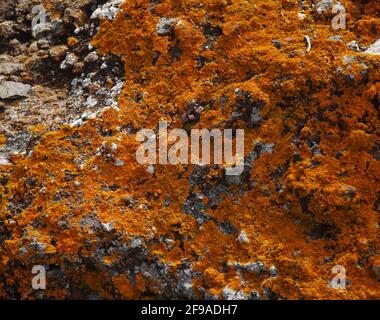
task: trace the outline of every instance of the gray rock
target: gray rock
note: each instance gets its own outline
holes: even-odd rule
[[[32,87],[30,85],[16,82],[12,81],[2,81],[4,82],[0,82],[0,99],[13,99],[22,97],[26,97],[30,91]]]
[[[380,39],[378,39],[375,43],[370,46],[364,53],[368,54],[379,55],[380,55]]]
[[[98,103],[96,99],[91,96],[89,96],[86,101],[85,100],[84,106],[89,107],[95,107],[97,104]]]
[[[170,35],[170,34],[173,30],[173,24],[177,22],[179,20],[175,18],[168,18],[162,17],[164,18],[160,18],[160,19],[157,26],[157,34],[160,36],[165,36]]]
[[[193,274],[192,270],[188,269],[184,269],[186,270],[180,270],[179,273],[179,279],[177,285],[175,289],[176,294],[182,297],[189,299],[190,298],[194,300],[195,296],[193,288]]]
[[[19,63],[1,63],[0,66],[0,74],[5,75],[9,75],[14,74],[18,72],[23,70],[23,65]]]
[[[78,58],[77,57],[74,53],[69,53],[71,54],[68,54],[63,62],[61,63],[60,67],[63,71],[64,70],[71,68],[78,62]]]
[[[270,276],[271,277],[277,277],[278,274],[277,269],[275,266],[271,266],[269,270]]]
[[[45,39],[41,39],[37,41],[38,48],[42,50],[46,50],[49,49],[50,45],[49,41]]]
[[[228,185],[239,185],[241,182],[241,176],[239,175],[226,175],[226,181]]]
[[[251,262],[247,263],[245,267],[248,272],[252,273],[261,274],[266,272],[266,268],[264,264],[259,260],[257,262],[253,263]]]
[[[13,21],[5,21],[1,23],[0,24],[0,38],[3,38],[8,39],[12,37],[16,34],[16,23]]]
[[[238,242],[243,243],[248,243],[250,242],[248,237],[245,231],[243,230],[242,230],[239,235],[237,239]]]
[[[10,62],[15,58],[7,54],[1,54],[0,57],[0,63],[6,62]]]
[[[266,300],[279,300],[280,298],[277,294],[268,288],[264,288],[264,295]]]
[[[32,34],[35,39],[36,37],[36,39],[48,34],[50,32],[53,30],[53,25],[50,23],[41,24],[43,23],[39,24],[37,24],[32,30]]]
[[[232,289],[227,286],[223,289],[221,294],[224,300],[245,300],[246,298],[246,297],[242,291],[236,291]]]
[[[92,13],[91,18],[92,19],[102,19],[106,18],[109,20],[113,20],[120,11],[120,5],[125,1],[123,0],[111,0],[109,1],[108,1],[104,4],[100,6]]]
[[[120,159],[116,159],[115,164],[114,165],[118,167],[122,167],[126,164],[125,163],[124,161]]]
[[[68,51],[68,50],[67,46],[63,45],[60,45],[52,47],[49,50],[49,56],[54,59],[54,60],[59,61],[65,56]]]
[[[21,44],[19,40],[15,39],[13,39],[9,41],[9,46],[13,49],[15,53],[19,54],[24,50],[26,50],[26,46]]]
[[[361,50],[361,49],[358,43],[356,42],[358,41],[352,41],[348,44],[348,48],[353,51],[358,52],[362,51]]]
[[[277,48],[277,49],[281,49],[282,45],[281,42],[275,39],[273,40],[272,41],[273,46]]]
[[[347,199],[351,199],[354,198],[357,192],[356,188],[352,186],[348,185],[344,185],[346,186],[343,186],[343,190],[342,194],[343,198]]]
[[[260,300],[260,296],[259,292],[255,291],[251,291],[253,292],[249,293],[248,298],[248,300]]]
[[[318,14],[322,14],[326,12],[327,10],[331,10],[334,4],[332,0],[321,0],[323,1],[319,1],[316,5],[316,9],[318,13]]]
[[[342,61],[344,65],[347,65],[352,63],[356,61],[356,56],[349,56],[347,55],[343,57]]]
[[[344,42],[341,36],[337,35],[338,36],[331,36],[327,39],[331,41]]]
[[[95,51],[90,53],[85,57],[84,61],[85,59],[85,62],[89,63],[97,61],[99,57],[98,56],[96,52]]]

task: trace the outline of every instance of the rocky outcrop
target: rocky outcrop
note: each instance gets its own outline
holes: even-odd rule
[[[33,18],[31,1],[17,1],[10,10],[7,1],[0,5],[1,78],[0,91],[0,297],[11,299],[237,299],[379,299],[380,129],[379,106],[380,61],[376,51],[380,26],[378,1],[338,1],[348,13],[346,30],[334,30],[331,25],[333,1],[243,1],[139,1],[97,1],[45,0],[49,28],[33,36],[30,24]],[[136,133],[143,128],[158,132],[158,122],[166,120],[170,129],[243,129],[245,133],[244,172],[238,177],[226,177],[223,165],[141,165],[136,160]],[[31,289],[32,269],[36,264],[46,267],[47,290]],[[346,289],[337,289],[332,286],[335,265],[346,269]]]

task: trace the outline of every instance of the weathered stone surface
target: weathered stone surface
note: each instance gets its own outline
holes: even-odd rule
[[[379,39],[369,47],[365,52],[367,54],[380,55],[380,39]]]
[[[16,34],[17,26],[17,24],[13,21],[5,21],[0,23],[0,38],[10,39],[11,38]]]
[[[179,20],[175,18],[169,18],[161,17],[157,25],[157,34],[160,36],[165,36],[170,34],[173,30],[174,23],[175,23]]]
[[[11,99],[23,97],[29,96],[28,95],[31,89],[31,85],[20,83],[12,81],[0,81],[0,98],[3,99]]]
[[[65,45],[58,45],[60,46],[55,46],[49,49],[49,54],[53,59],[57,61],[57,62],[62,60],[63,56],[64,57],[68,50],[68,47]]]
[[[378,299],[380,295],[379,279],[380,145],[379,101],[380,63],[378,54],[362,54],[378,40],[379,1],[341,0],[350,14],[346,31],[331,28],[332,5],[338,1],[323,0],[187,1],[164,0],[140,1],[42,0],[50,18],[48,28],[34,39],[30,33],[31,9],[35,1],[21,0],[3,1],[0,5],[0,23],[11,20],[16,30],[9,42],[2,37],[0,63],[21,63],[26,69],[0,76],[1,82],[30,83],[33,88],[23,100],[2,99],[0,103],[0,299],[253,299]],[[159,120],[167,120],[170,129],[242,129],[245,133],[244,172],[238,176],[227,176],[224,165],[159,164],[143,165],[136,161],[137,133],[142,128],[149,129],[152,137],[158,137],[157,128]],[[46,267],[47,290],[31,290],[32,268],[35,264]],[[330,286],[335,266],[343,266],[347,272],[347,290],[336,290]],[[53,52],[57,46],[66,49]],[[8,12],[3,14],[4,1]]]
[[[0,74],[5,75],[9,75],[14,74],[23,70],[24,68],[23,64],[19,63],[0,63]]]

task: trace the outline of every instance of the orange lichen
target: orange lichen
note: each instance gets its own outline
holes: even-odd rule
[[[6,138],[4,135],[0,135],[0,147],[4,145],[5,144],[7,139]]]
[[[0,168],[0,172],[8,181],[0,190],[3,195],[0,204],[2,227],[9,234],[1,244],[0,274],[13,275],[5,280],[8,285],[21,284],[17,288],[26,288],[29,269],[12,270],[15,260],[28,261],[28,256],[37,255],[39,264],[61,266],[65,261],[74,267],[80,254],[82,272],[65,271],[65,277],[78,287],[92,290],[107,298],[141,299],[174,296],[175,289],[162,289],[172,276],[176,284],[183,264],[189,263],[194,274],[191,281],[195,297],[204,298],[206,293],[220,297],[224,287],[246,293],[268,290],[285,299],[359,299],[380,297],[380,287],[368,263],[379,251],[378,209],[380,164],[371,153],[379,143],[379,110],[372,101],[379,96],[379,60],[375,57],[355,55],[344,46],[327,39],[337,33],[321,16],[316,24],[311,18],[300,20],[297,16],[297,1],[192,1],[164,0],[152,10],[148,1],[134,0],[125,3],[115,21],[104,21],[93,42],[100,54],[110,53],[121,56],[125,65],[125,85],[119,100],[120,110],[109,109],[100,119],[90,121],[78,128],[64,127],[59,131],[46,134],[29,157],[15,156],[10,166]],[[200,224],[196,216],[184,212],[184,204],[190,194],[203,194],[202,205],[213,203],[212,194],[204,195],[223,180],[223,170],[215,167],[204,176],[201,184],[190,186],[194,165],[155,165],[153,175],[134,159],[138,145],[132,132],[142,128],[156,129],[159,120],[166,120],[172,128],[207,128],[222,127],[244,128],[246,156],[254,150],[258,143],[275,144],[272,154],[264,153],[253,161],[253,169],[239,187],[223,183],[228,192],[221,194],[218,204],[203,207],[201,214],[208,219]],[[342,38],[350,42],[356,35],[356,20],[365,11],[360,34],[368,44],[374,41],[379,29],[376,5],[342,0],[350,12],[348,30],[338,31]],[[248,92],[248,103],[260,104],[261,125],[252,125],[243,118],[231,123],[231,115],[242,98],[238,92]],[[368,79],[359,74],[349,83],[337,72],[345,55],[354,55],[368,66]],[[328,287],[334,275],[331,270],[337,264],[345,266],[350,284],[345,291]],[[198,101],[205,108],[197,124],[184,124],[182,117],[192,99]],[[243,267],[257,260],[277,267],[278,275],[269,278],[266,272],[254,273]],[[174,37],[157,35],[156,29],[160,17],[178,18],[173,25]],[[165,279],[159,279],[145,270],[157,261],[169,270]],[[147,248],[123,257],[122,244],[133,244],[136,239],[144,243]],[[44,294],[54,297],[70,296],[68,292],[58,290],[60,283],[54,283]],[[36,242],[45,247],[42,255],[32,246],[25,255],[20,255],[20,248]],[[307,54],[304,39],[306,33],[312,37],[312,50]],[[118,144],[111,160],[103,155],[110,152],[112,143]],[[115,276],[109,271],[119,263],[121,272]],[[237,241],[241,230],[246,232],[247,241]],[[282,42],[280,50],[272,45],[272,39]],[[93,231],[97,223],[104,225],[102,231]],[[143,268],[141,272],[130,271],[130,266]],[[124,166],[115,166],[115,159],[123,160]],[[97,253],[101,255],[101,262],[93,260]],[[205,62],[201,68],[196,61],[200,59]],[[5,290],[0,288],[0,296],[6,296]],[[127,125],[134,130],[120,130]]]
[[[67,44],[70,48],[75,46],[79,41],[77,38],[73,37],[69,37],[67,40]]]

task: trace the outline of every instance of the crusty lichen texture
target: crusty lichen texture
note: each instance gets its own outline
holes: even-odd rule
[[[353,51],[346,45],[355,39],[365,46],[371,45],[380,35],[380,1],[341,1],[347,12],[347,29],[333,30],[331,9],[319,14],[309,1],[283,0],[163,0],[159,1],[127,0],[115,20],[103,22],[93,42],[99,53],[119,55],[125,66],[125,84],[119,99],[119,108],[106,111],[101,119],[92,120],[77,128],[66,126],[58,131],[46,134],[30,156],[13,156],[11,165],[0,167],[0,298],[64,298],[149,299],[155,298],[249,299],[380,299],[379,268],[380,159],[379,56]],[[155,165],[154,172],[136,161],[136,132],[143,128],[157,130],[159,120],[166,120],[171,128],[229,128],[245,130],[246,169],[240,179],[229,179],[219,166]],[[37,292],[30,287],[32,265],[47,266],[47,290]],[[346,290],[331,288],[334,265],[345,266],[347,278]],[[311,50],[307,52],[306,35],[311,39]]]

